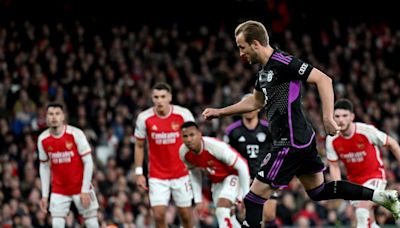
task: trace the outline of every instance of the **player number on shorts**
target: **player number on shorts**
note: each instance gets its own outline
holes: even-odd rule
[[[233,187],[237,185],[237,178],[232,178],[230,181],[230,185]]]

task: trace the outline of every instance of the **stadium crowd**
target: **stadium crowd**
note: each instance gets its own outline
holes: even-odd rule
[[[46,126],[45,113],[47,101],[61,101],[67,106],[69,123],[84,130],[92,146],[95,163],[93,182],[96,188],[100,206],[99,220],[102,226],[115,225],[119,227],[138,228],[153,227],[147,192],[136,188],[134,170],[134,124],[138,113],[151,105],[149,93],[155,82],[165,81],[173,86],[174,102],[191,110],[205,135],[222,138],[225,129],[235,118],[226,118],[207,122],[200,117],[205,106],[221,107],[233,103],[252,90],[257,69],[247,65],[239,57],[233,34],[233,29],[223,25],[199,26],[182,29],[179,24],[168,26],[142,26],[138,28],[122,25],[106,26],[99,30],[93,29],[90,24],[77,21],[73,23],[41,23],[9,21],[0,25],[0,221],[1,227],[48,227],[51,220],[39,210],[40,188],[36,142],[37,137]],[[293,34],[290,29],[271,31],[271,41],[274,46],[300,57],[328,73],[334,81],[336,99],[345,97],[354,102],[357,120],[377,126],[399,141],[400,131],[400,66],[397,62],[400,57],[400,31],[386,24],[367,24],[345,25],[333,19],[325,29]],[[354,221],[354,212],[349,202],[341,200],[317,202],[310,201],[299,183],[294,179],[288,189],[282,190],[277,211],[278,223],[284,226],[306,227],[311,226],[350,226]],[[319,151],[326,160],[324,144],[325,133],[321,122],[319,101],[316,97],[316,88],[310,87],[303,91],[304,105],[308,111],[308,117],[318,132]],[[388,188],[400,190],[400,166],[387,150],[383,148],[382,157],[388,172]],[[204,191],[204,197],[209,203],[202,214],[195,215],[202,227],[215,227],[214,207],[210,202],[210,192]],[[376,214],[378,224],[395,224],[389,212],[379,207]],[[168,210],[167,218],[171,227],[179,227],[175,206],[171,205]],[[67,219],[68,227],[77,227],[80,219],[75,210]],[[331,178],[326,171],[326,179]]]

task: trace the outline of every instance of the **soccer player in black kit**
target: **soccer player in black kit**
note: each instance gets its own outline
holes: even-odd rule
[[[271,142],[271,137],[268,132],[268,121],[259,118],[260,110],[254,110],[254,111],[242,114],[242,118],[230,124],[225,130],[224,141],[228,143],[242,155],[247,160],[250,171],[251,181],[255,178],[262,162],[270,148]],[[277,227],[276,220],[277,194],[276,191],[264,205],[263,218],[265,224],[265,228],[273,228]],[[240,209],[238,214],[239,220],[243,220],[241,211]],[[241,98],[244,99],[252,94],[246,94]]]
[[[248,112],[265,107],[267,118],[269,122],[269,131],[272,135],[273,145],[264,162],[244,200],[246,215],[241,227],[259,228],[262,220],[263,205],[276,189],[287,186],[294,176],[297,176],[311,199],[317,201],[332,199],[359,200],[370,200],[388,209],[396,220],[400,218],[400,204],[397,190],[375,190],[345,181],[333,181],[325,184],[323,173],[325,167],[316,149],[315,132],[303,114],[301,102],[301,83],[308,83],[313,84],[317,87],[322,106],[322,118],[326,133],[331,136],[337,134],[340,130],[333,118],[334,95],[331,78],[315,67],[299,59],[269,45],[269,37],[267,31],[262,23],[250,20],[239,24],[235,30],[236,41],[241,57],[247,59],[250,64],[261,64],[260,69],[256,76],[255,89],[253,94],[235,104],[222,108],[206,108],[203,112],[203,118],[210,119]]]

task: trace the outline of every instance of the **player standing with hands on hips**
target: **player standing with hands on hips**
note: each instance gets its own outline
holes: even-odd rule
[[[304,116],[301,104],[301,83],[308,83],[316,85],[321,100],[323,124],[328,135],[336,135],[340,130],[333,118],[333,111],[334,95],[331,78],[318,69],[303,61],[280,50],[272,48],[269,44],[269,37],[267,31],[262,23],[250,20],[239,24],[235,30],[236,43],[242,58],[246,58],[250,64],[260,64],[261,68],[256,76],[255,88],[253,95],[232,105],[220,109],[208,108],[203,111],[203,118],[208,119],[249,112],[265,106],[267,118],[269,122],[269,130],[272,136],[273,144],[268,161],[264,162],[244,200],[246,215],[242,227],[260,228],[261,224],[263,205],[277,189],[287,186],[294,176],[297,176],[311,199],[316,201],[332,199],[359,200],[370,200],[390,210],[395,218],[400,218],[400,204],[398,198],[398,192],[393,190],[375,190],[345,181],[333,181],[325,184],[323,173],[325,167],[316,149],[315,132]]]
[[[64,123],[65,119],[64,108],[62,104],[58,103],[50,103],[47,107],[46,119],[48,128],[39,135],[37,146],[39,153],[40,166],[39,170],[42,189],[42,198],[40,204],[40,209],[47,214],[48,198],[50,194],[50,205],[49,210],[52,216],[52,227],[57,228],[64,228],[66,223],[65,218],[70,210],[72,200],[84,220],[86,227],[91,228],[95,228],[99,227],[97,213],[99,206],[94,189],[91,183],[93,171],[93,162],[91,154],[91,148],[87,139],[82,130]],[[49,195],[50,185],[51,182],[52,191]]]

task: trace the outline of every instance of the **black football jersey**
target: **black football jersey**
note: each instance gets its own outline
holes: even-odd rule
[[[234,122],[227,127],[225,131],[225,136],[224,141],[228,143],[242,155],[248,162],[251,178],[255,177],[262,161],[266,155],[270,147],[271,139],[268,133],[268,123],[264,120],[260,120],[256,128],[254,129],[250,129],[246,128],[242,121],[243,120],[239,120]]]
[[[298,148],[303,148],[309,145],[314,137],[315,133],[311,126],[304,116],[301,106],[301,91],[302,83],[306,81],[313,67],[309,64],[304,62],[297,58],[275,49],[273,53],[268,61],[257,74],[257,79],[255,85],[255,89],[263,93],[266,101],[265,109],[274,146],[278,147],[285,146],[290,146]]]

